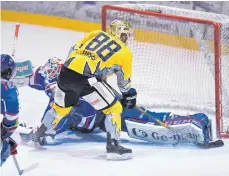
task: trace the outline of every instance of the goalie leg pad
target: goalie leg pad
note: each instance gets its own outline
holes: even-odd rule
[[[128,134],[130,137],[145,141],[161,144],[172,144],[178,140],[182,143],[185,143],[189,142],[184,137],[184,133],[195,141],[199,142],[203,142],[204,140],[203,130],[197,127],[191,123],[181,124],[172,127],[179,133],[175,134],[163,127],[151,123],[143,122],[139,122],[133,121],[130,119],[125,119],[125,122],[127,129]]]

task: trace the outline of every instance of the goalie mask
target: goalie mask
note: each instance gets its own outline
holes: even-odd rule
[[[46,79],[51,80],[58,77],[60,73],[61,69],[62,65],[63,67],[64,61],[64,60],[54,57],[52,59],[51,57],[43,67],[44,73],[45,71]]]
[[[130,38],[132,35],[132,27],[128,22],[119,20],[115,20],[111,23],[110,28],[110,34],[118,38],[123,42],[126,43],[129,37]]]

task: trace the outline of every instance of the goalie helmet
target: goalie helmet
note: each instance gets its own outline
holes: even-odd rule
[[[58,77],[60,73],[61,69],[62,65],[63,67],[64,61],[64,60],[54,57],[49,59],[48,59],[47,63],[43,66],[43,70],[46,76],[46,79],[51,80]]]
[[[16,65],[13,59],[7,54],[1,54],[1,78],[8,80],[15,74],[16,70]]]
[[[129,37],[130,38],[132,34],[132,27],[128,22],[120,20],[115,20],[111,23],[109,33],[114,36],[118,38],[123,42],[126,43]]]

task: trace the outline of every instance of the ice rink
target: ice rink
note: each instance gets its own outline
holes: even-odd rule
[[[177,146],[176,148],[171,146],[159,146],[136,140],[130,139],[127,135],[123,133],[122,138],[123,145],[132,149],[134,158],[128,161],[105,161],[105,137],[103,133],[83,134],[67,132],[58,136],[55,141],[49,139],[50,144],[41,150],[34,149],[23,145],[19,145],[17,158],[22,169],[27,167],[34,163],[39,163],[38,167],[24,174],[26,176],[89,176],[93,175],[104,176],[169,176],[229,176],[229,140],[224,140],[226,146],[219,148],[205,150],[192,147]],[[83,37],[85,33],[31,25],[21,24],[20,32],[17,46],[16,57],[15,61],[31,60],[34,66],[42,65],[46,62],[48,58],[55,56],[65,59],[71,46]],[[38,125],[48,102],[48,99],[44,92],[40,92],[27,87],[19,88],[21,110],[20,113],[20,120],[25,122],[29,125]],[[1,22],[1,53],[12,54],[12,49],[15,23]],[[17,172],[11,156],[3,166],[0,172],[2,176],[16,176]],[[16,131],[14,137],[20,144],[20,140]]]

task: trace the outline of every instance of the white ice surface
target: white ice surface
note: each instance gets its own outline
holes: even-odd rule
[[[25,168],[37,161],[40,165],[35,169],[23,174],[26,176],[71,176],[75,175],[82,176],[89,176],[93,175],[104,176],[173,176],[229,176],[229,140],[225,140],[225,147],[207,150],[203,150],[192,147],[188,147],[179,146],[176,148],[169,146],[154,146],[150,144],[136,140],[131,139],[124,133],[122,137],[122,144],[133,149],[134,158],[128,161],[114,162],[105,160],[105,139],[104,134],[100,133],[90,134],[67,134],[66,133],[57,137],[56,142],[49,139],[50,145],[41,150],[37,150],[23,145],[19,145],[17,158],[20,164],[21,168]],[[16,61],[30,59],[35,65],[42,64],[51,56],[57,56],[65,58],[71,45],[82,37],[83,33],[44,27],[22,24],[21,26],[16,55]],[[20,120],[26,122],[30,125],[38,125],[41,117],[47,104],[48,100],[44,92],[40,92],[26,87],[19,89],[21,106]],[[1,53],[12,53],[12,48],[14,27],[14,23],[3,22],[1,28]],[[0,170],[1,176],[16,176],[17,172],[14,166],[11,156]],[[17,132],[15,132],[14,137],[20,143]]]

